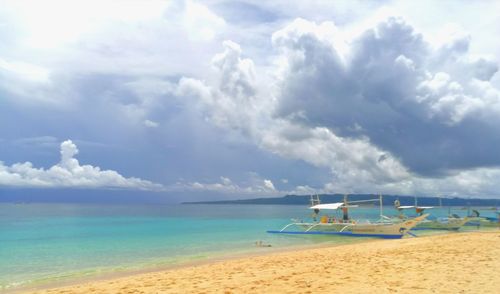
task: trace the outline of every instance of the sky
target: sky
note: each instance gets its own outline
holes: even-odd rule
[[[0,197],[29,193],[43,200],[57,194],[70,200],[101,199],[118,194],[175,201],[272,197],[289,194],[338,193],[372,193],[500,198],[500,41],[500,1],[170,1],[52,0],[42,1],[0,0],[0,193]]]

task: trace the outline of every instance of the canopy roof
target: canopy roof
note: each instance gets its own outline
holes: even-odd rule
[[[425,206],[400,206],[396,208],[401,209],[408,209],[412,208],[423,209],[431,209],[435,207]]]
[[[332,203],[313,205],[315,206],[310,207],[310,209],[326,209],[335,210],[344,207],[359,207],[356,205],[349,205],[345,206],[343,202],[338,202],[340,203]]]

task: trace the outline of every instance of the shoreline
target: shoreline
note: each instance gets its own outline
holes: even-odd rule
[[[383,239],[377,238],[356,238],[351,241],[345,242],[333,243],[329,241],[313,244],[300,244],[283,247],[258,247],[260,251],[251,250],[228,253],[222,253],[218,252],[209,257],[197,259],[187,258],[182,261],[160,265],[147,265],[143,267],[120,270],[111,270],[100,273],[83,276],[73,276],[69,278],[54,278],[54,281],[46,282],[36,282],[22,286],[4,289],[0,289],[0,293],[23,293],[35,291],[41,291],[87,283],[99,282],[116,279],[131,277],[138,275],[167,271],[172,271],[187,268],[213,264],[227,261],[271,255],[275,254],[293,252],[306,250],[336,247],[371,242],[383,241]]]
[[[356,268],[359,264],[358,260],[365,250],[376,254],[364,258],[368,263],[378,259],[387,257],[383,250],[403,251],[407,255],[413,252],[405,247],[412,247],[424,245],[432,249],[439,244],[444,248],[442,252],[422,252],[422,256],[428,256],[427,261],[438,260],[440,255],[447,255],[451,252],[464,261],[465,266],[476,272],[474,259],[491,261],[491,256],[481,256],[491,254],[490,249],[500,255],[500,231],[491,231],[463,232],[425,236],[417,238],[407,238],[399,240],[390,240],[370,239],[348,244],[323,244],[303,246],[288,248],[276,248],[250,253],[211,258],[194,262],[117,274],[115,273],[34,287],[20,288],[9,290],[5,293],[22,293],[26,292],[43,293],[61,293],[65,291],[72,293],[81,293],[92,292],[94,288],[99,292],[126,292],[123,288],[117,289],[117,285],[128,285],[129,290],[140,289],[144,292],[173,292],[183,290],[196,293],[200,288],[189,288],[190,284],[185,284],[177,282],[185,277],[196,277],[206,284],[205,292],[215,291],[220,293],[226,287],[230,293],[239,291],[231,288],[230,277],[226,286],[223,278],[247,274],[246,278],[254,276],[259,278],[259,271],[268,271],[267,266],[271,264],[283,264],[282,259],[293,262],[292,268],[298,265],[308,264],[312,262],[307,256],[315,256],[326,253],[346,261],[346,256],[350,256]],[[297,276],[289,272],[289,266],[274,268],[274,274],[287,280]],[[273,278],[263,283],[264,288],[248,288],[248,292],[272,291]],[[398,269],[403,272],[408,269],[403,265],[408,261],[408,268],[414,260],[409,260],[400,254],[394,259],[404,264]],[[492,270],[500,271],[500,261],[497,257],[493,264],[486,267]],[[313,267],[324,267],[329,260],[318,260]],[[487,240],[490,244],[493,238],[495,246],[491,248],[481,248]],[[474,248],[472,260],[466,256]],[[351,252],[358,252],[360,256],[353,256]],[[456,272],[456,266],[450,265],[451,269]],[[334,263],[326,265],[330,266],[339,267]],[[301,290],[293,288],[293,293]],[[350,267],[352,262],[343,265]],[[268,273],[261,278],[268,278]],[[460,252],[460,247],[466,251]],[[257,279],[264,282],[266,279]],[[449,242],[456,244],[457,248]]]

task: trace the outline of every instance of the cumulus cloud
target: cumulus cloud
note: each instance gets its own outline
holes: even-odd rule
[[[3,162],[0,162],[0,186],[15,187],[44,188],[101,188],[151,190],[162,190],[164,186],[148,181],[133,177],[127,178],[112,170],[101,170],[100,168],[89,165],[80,165],[79,161],[75,158],[79,151],[76,145],[71,140],[67,140],[61,143],[60,148],[61,159],[59,163],[47,169],[34,167],[31,162],[17,163],[7,167]]]
[[[341,136],[355,138],[365,135],[375,145],[401,159],[403,164],[421,175],[431,175],[455,168],[473,168],[484,165],[484,161],[477,161],[477,153],[483,153],[492,165],[500,165],[498,153],[488,146],[494,146],[500,139],[497,125],[500,112],[500,92],[488,81],[498,69],[493,61],[476,61],[467,54],[471,40],[469,36],[458,36],[435,48],[419,33],[403,19],[398,17],[391,17],[347,40],[349,50],[338,50],[338,44],[331,39],[325,40],[325,28],[332,27],[331,34],[335,33],[334,24],[326,25],[297,20],[273,35],[273,44],[285,55],[278,97],[277,115],[284,118],[292,118],[299,123],[313,127],[327,127]],[[475,140],[460,141],[467,137]],[[358,130],[353,131],[354,125],[359,126]]]
[[[241,57],[241,48],[233,42],[224,43],[225,51],[213,58],[214,68],[218,73],[215,87],[207,85],[201,81],[189,78],[181,79],[178,90],[179,95],[192,96],[197,97],[205,106],[205,112],[210,120],[218,126],[241,132],[249,137],[262,148],[288,158],[303,160],[318,167],[330,167],[339,181],[345,181],[350,178],[349,183],[353,182],[355,177],[361,178],[372,183],[379,181],[392,181],[397,180],[408,175],[407,169],[403,166],[388,153],[372,145],[367,137],[358,139],[344,138],[338,136],[326,127],[308,127],[285,118],[277,118],[273,115],[277,101],[269,96],[257,94],[258,90],[254,75],[253,63],[248,59]]]
[[[241,57],[241,49],[239,45],[231,41],[223,41],[224,52],[216,55],[212,60],[213,69],[218,73],[215,83],[216,87],[211,87],[196,79],[183,77],[180,81],[177,91],[177,95],[192,97],[196,97],[206,106],[205,111],[208,119],[218,126],[246,132],[251,132],[256,128],[252,125],[260,120],[255,116],[260,116],[262,111],[265,111],[266,104],[255,95],[257,90],[254,64],[252,60]]]
[[[491,193],[486,182],[473,189],[465,185],[460,185],[465,177],[476,178],[482,173],[495,174],[493,166],[500,166],[500,158],[494,148],[500,140],[499,134],[500,92],[489,81],[498,69],[494,61],[476,60],[467,54],[471,37],[459,36],[437,47],[432,45],[401,17],[390,17],[354,36],[345,35],[332,22],[314,23],[300,18],[273,34],[272,41],[277,53],[271,75],[264,75],[266,79],[274,78],[273,91],[264,91],[259,86],[252,61],[243,57],[241,47],[230,41],[224,42],[224,51],[212,60],[217,75],[213,84],[190,78],[180,79],[178,95],[195,97],[203,103],[206,117],[216,125],[244,134],[260,147],[287,158],[303,160],[315,166],[331,168],[332,181],[319,188],[301,187],[321,191],[338,191],[359,192],[375,189],[382,192],[399,192],[418,193],[422,191],[435,192],[455,184],[458,191],[472,194]]]

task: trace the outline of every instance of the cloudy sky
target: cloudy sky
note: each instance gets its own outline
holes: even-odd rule
[[[314,193],[385,193],[500,198],[500,41],[500,1],[287,1],[110,1],[44,1],[0,0],[0,189],[3,195],[18,190],[49,194],[59,190],[98,191],[136,191],[174,199],[241,198]]]

